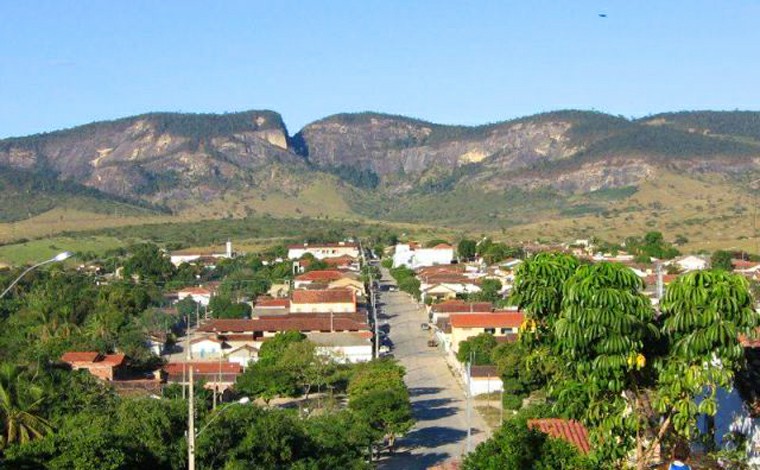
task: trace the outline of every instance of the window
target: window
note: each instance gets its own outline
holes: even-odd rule
[[[512,333],[512,328],[501,328],[500,332],[502,333],[500,334],[505,334]]]
[[[494,334],[495,334],[495,328],[485,328],[484,331],[485,333]]]

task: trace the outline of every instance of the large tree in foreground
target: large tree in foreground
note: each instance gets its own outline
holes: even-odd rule
[[[561,309],[554,326],[554,346],[570,375],[552,383],[559,398],[556,408],[585,422],[590,429],[597,459],[608,464],[635,457],[637,468],[645,469],[656,449],[667,439],[694,437],[698,414],[714,415],[716,411],[715,393],[719,387],[731,387],[735,372],[741,368],[744,356],[739,336],[752,334],[760,323],[760,318],[754,310],[747,282],[742,277],[722,271],[703,271],[682,276],[670,285],[661,303],[661,314],[657,319],[649,300],[641,293],[642,281],[627,267],[609,262],[580,267],[564,284],[561,295]],[[539,297],[544,305],[556,305],[556,300]],[[552,276],[550,269],[540,275]]]

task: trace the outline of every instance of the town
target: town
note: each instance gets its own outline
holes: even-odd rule
[[[560,459],[567,468],[593,468],[601,462],[625,462],[637,468],[654,468],[674,446],[688,446],[697,458],[760,464],[760,315],[752,298],[760,277],[760,258],[743,253],[682,255],[656,231],[618,245],[595,240],[575,240],[563,245],[511,244],[487,238],[415,241],[345,239],[296,243],[257,253],[239,253],[231,240],[221,248],[169,252],[148,244],[135,246],[111,260],[79,264],[70,272],[32,273],[11,289],[4,308],[31,312],[5,325],[37,335],[26,352],[5,333],[8,352],[35,359],[37,365],[10,368],[2,389],[17,395],[19,410],[34,418],[17,419],[6,413],[5,457],[12,463],[93,458],[108,450],[130,466],[139,462],[124,449],[94,446],[80,456],[66,449],[76,444],[72,426],[92,430],[57,407],[77,407],[94,398],[143,413],[166,414],[166,422],[151,425],[152,432],[164,433],[174,449],[149,448],[138,458],[162,468],[217,468],[239,453],[240,462],[259,462],[275,448],[241,448],[251,432],[264,432],[267,420],[308,437],[311,445],[291,456],[269,455],[266,465],[279,467],[307,461],[321,468],[330,460],[347,467],[369,465],[381,468],[479,468],[496,454],[491,447],[501,440],[521,449],[535,444],[528,436],[546,436],[532,459]],[[45,386],[65,387],[72,394],[51,410],[34,400]],[[31,374],[36,368],[56,368],[52,383],[43,384]],[[619,420],[634,419],[633,433],[608,422],[617,414]],[[78,321],[68,308],[92,309]],[[343,441],[341,448],[331,447],[323,432]],[[33,442],[55,442],[55,449],[33,447]],[[689,355],[681,349],[686,340],[692,341]],[[713,320],[694,320],[692,316],[709,314]],[[592,409],[605,409],[601,416],[590,415]]]

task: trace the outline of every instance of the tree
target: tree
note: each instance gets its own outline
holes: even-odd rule
[[[413,424],[411,405],[406,387],[403,381],[405,369],[394,361],[388,360],[376,360],[359,366],[351,380],[348,387],[349,399],[349,408],[357,415],[360,420],[368,425],[370,438],[376,442],[387,436],[391,448],[397,436],[409,430]]]
[[[462,260],[468,261],[474,259],[476,254],[477,244],[474,240],[468,239],[462,239],[459,243],[457,247],[457,252],[459,256]]]
[[[132,254],[124,264],[124,274],[127,276],[137,276],[141,279],[151,281],[168,281],[173,276],[175,269],[168,258],[155,244],[147,243],[134,246],[130,249]]]
[[[499,279],[483,279],[480,286],[481,291],[472,295],[473,299],[489,302],[496,302],[502,298],[501,294],[502,284]]]
[[[224,295],[214,295],[209,302],[209,310],[215,318],[245,318],[250,317],[252,310],[249,304],[245,303],[233,303],[229,297]]]
[[[760,315],[756,314],[748,282],[744,277],[721,270],[698,271],[681,276],[670,284],[661,302],[662,318],[662,329],[668,340],[668,354],[660,359],[656,365],[658,376],[658,392],[655,406],[665,420],[659,431],[663,436],[671,423],[677,435],[687,439],[695,434],[697,414],[702,413],[712,417],[717,412],[716,395],[719,388],[731,388],[735,374],[744,364],[745,356],[738,337],[752,335],[760,323]]]
[[[589,470],[596,468],[588,457],[580,453],[577,448],[564,441],[552,438],[545,434],[528,428],[526,419],[516,418],[507,421],[486,441],[478,445],[472,453],[466,455],[461,465],[464,470],[530,469],[550,470],[554,469],[577,470]]]
[[[727,251],[719,250],[715,251],[711,257],[710,263],[712,269],[720,269],[726,271],[733,271],[734,268],[732,262],[733,257],[731,253]]]
[[[51,431],[50,423],[43,417],[39,413],[45,398],[41,387],[26,378],[24,374],[24,370],[12,364],[4,363],[0,365],[0,419],[2,419],[3,432],[0,438],[0,448],[15,444],[23,444],[35,439],[40,438]]]
[[[473,365],[488,365],[493,363],[491,356],[492,352],[497,345],[497,342],[493,335],[488,333],[482,333],[478,335],[461,342],[457,354],[457,358],[460,362],[465,363],[471,360]]]

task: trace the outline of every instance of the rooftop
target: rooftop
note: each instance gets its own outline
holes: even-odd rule
[[[582,424],[574,420],[569,420],[554,418],[547,418],[545,419],[532,419],[528,420],[528,427],[549,435],[554,438],[562,439],[578,448],[583,453],[589,453],[590,447],[587,430]]]
[[[462,300],[448,300],[431,306],[432,311],[442,313],[456,313],[479,312],[491,312],[493,309],[493,305],[489,302],[466,302]]]
[[[524,314],[521,312],[504,312],[502,313],[456,313],[450,315],[450,322],[453,328],[519,328],[524,320]]]
[[[315,270],[300,275],[295,277],[295,281],[323,281],[327,282],[336,280],[340,279],[344,277],[344,273],[336,270]]]
[[[356,301],[355,293],[351,290],[347,289],[335,289],[333,290],[297,290],[293,292],[291,303],[296,304],[332,303],[355,303]]]

